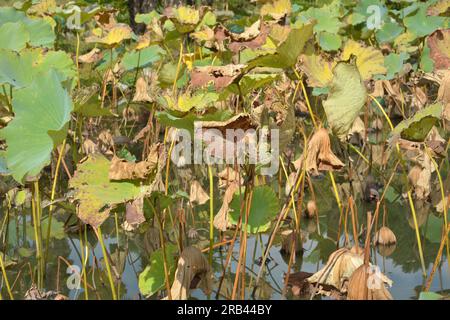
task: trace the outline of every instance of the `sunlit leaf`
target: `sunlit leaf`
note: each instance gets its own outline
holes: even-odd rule
[[[5,139],[8,147],[6,153],[7,166],[11,171],[14,178],[19,182],[23,183],[25,176],[36,176],[50,161],[51,152],[55,146],[62,142],[67,131],[67,124],[70,119],[70,113],[72,110],[72,103],[68,94],[62,87],[59,79],[55,71],[51,70],[41,75],[29,86],[23,89],[16,91],[13,100],[13,108],[15,116],[8,126],[0,131],[0,136]]]
[[[436,123],[440,118],[444,107],[440,103],[436,103],[429,106],[418,111],[414,116],[399,123],[394,129],[391,134],[394,135],[400,135],[404,139],[412,141],[423,141],[426,137],[431,129]]]
[[[326,101],[323,102],[323,106],[326,114],[328,122],[335,133],[341,138],[346,136],[353,123],[364,105],[367,97],[367,92],[358,69],[355,65],[350,63],[340,62],[336,66],[333,71],[333,79],[331,85],[330,92]]]
[[[357,59],[356,62],[359,71],[363,80],[369,80],[373,75],[378,74],[385,74],[387,70],[384,65],[384,58],[382,52],[372,47],[366,47],[361,44],[357,42],[352,40],[348,40],[345,44],[342,53],[342,60],[348,60],[351,55],[355,55]]]
[[[84,223],[89,224],[94,227],[100,226],[106,219],[109,215],[110,210],[116,205],[136,198],[145,193],[149,187],[140,186],[139,182],[127,181],[109,181],[110,161],[101,154],[89,155],[89,158],[79,165],[74,175],[69,182],[69,187],[75,190],[74,198],[80,203],[77,212],[78,216]]]

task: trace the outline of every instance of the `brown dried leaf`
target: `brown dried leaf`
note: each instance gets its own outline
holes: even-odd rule
[[[239,185],[238,182],[234,181],[235,182],[230,183],[227,188],[225,192],[222,205],[219,211],[214,218],[213,225],[214,223],[214,227],[221,231],[226,231],[229,226],[230,228],[231,224],[229,221],[228,213],[229,211],[229,207],[232,200],[235,192],[239,189]]]
[[[136,229],[141,223],[145,222],[143,197],[140,197],[126,204],[126,220],[122,226],[127,231],[132,231]]]
[[[136,91],[132,101],[135,102],[153,102],[154,100],[149,96],[148,91],[149,91],[148,84],[145,78],[143,77],[139,77],[136,82]]]
[[[195,202],[201,205],[205,203],[210,199],[209,196],[204,190],[200,184],[197,180],[195,180],[191,183],[190,192],[190,202],[193,203]]]
[[[203,130],[212,129],[216,129],[220,131],[225,137],[227,129],[235,130],[237,129],[241,129],[245,131],[251,128],[256,128],[256,126],[253,122],[251,116],[248,114],[241,113],[225,121],[196,121],[195,124],[196,129],[201,127]]]
[[[213,66],[195,67],[191,73],[191,83],[194,88],[203,86],[209,83],[209,82],[213,82],[216,89],[217,90],[223,89],[229,85],[240,75],[242,70],[246,67],[246,65],[240,64],[235,65],[233,64],[222,66]]]
[[[111,162],[109,173],[109,180],[126,180],[143,179],[147,178],[150,174],[154,172],[158,165],[159,154],[160,144],[153,145],[146,159],[142,161],[135,163],[124,160],[114,156]]]
[[[320,171],[330,171],[339,170],[345,165],[340,159],[335,156],[331,149],[331,145],[329,136],[327,130],[323,128],[319,128],[314,134],[311,138],[308,144],[306,159],[306,170],[311,172],[316,175],[318,175]],[[302,166],[303,156],[294,162],[295,167],[298,169]]]
[[[100,49],[96,48],[93,48],[91,51],[85,54],[78,57],[78,61],[82,63],[95,63],[99,61],[103,58],[103,54]]]
[[[171,298],[174,300],[185,300],[189,298],[190,290],[199,287],[207,294],[211,291],[211,286],[212,274],[208,262],[199,249],[191,246],[184,249],[179,259],[174,281],[171,288]]]

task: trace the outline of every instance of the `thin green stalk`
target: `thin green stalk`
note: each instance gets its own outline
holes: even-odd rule
[[[5,283],[6,288],[8,293],[11,300],[14,300],[14,298],[12,294],[9,282],[7,276],[5,266],[3,261],[3,257],[0,253],[0,265],[2,272]]]
[[[108,276],[108,279],[110,283],[111,291],[113,300],[117,300],[117,297],[115,289],[114,282],[112,277],[111,270],[105,245],[104,244],[102,233],[100,227],[98,227],[97,230],[97,236],[100,243],[102,249],[102,253],[104,258]]]
[[[411,193],[409,190],[407,193],[411,210],[413,217],[416,235],[419,251],[423,275],[425,277],[427,276],[425,264],[422,247],[418,224],[417,219],[416,213],[413,202],[412,198]]]
[[[55,198],[57,181],[61,162],[62,158],[63,157],[66,144],[66,139],[64,139],[61,147],[61,151],[59,153],[57,162],[55,170],[55,175],[53,181],[50,202],[48,216],[48,221],[47,234],[45,250],[44,263],[45,266],[48,258],[48,253],[51,229],[52,220],[53,202]]]

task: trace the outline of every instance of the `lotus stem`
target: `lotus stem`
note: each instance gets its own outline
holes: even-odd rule
[[[112,276],[111,269],[106,249],[103,238],[102,232],[100,227],[98,227],[97,230],[97,236],[101,246],[102,252],[106,267],[107,271],[108,278],[110,285],[113,300],[117,300],[117,297],[113,279]]]
[[[55,174],[52,185],[52,189],[51,194],[50,203],[48,211],[48,220],[47,233],[46,244],[44,260],[44,264],[45,266],[48,258],[48,253],[50,238],[51,230],[52,218],[53,206],[53,202],[55,198],[57,181],[60,167],[62,158],[63,157],[66,144],[66,139],[64,139],[62,143],[61,150],[59,153],[55,170]]]
[[[2,255],[0,253],[0,265],[3,276],[5,283],[6,288],[8,293],[11,300],[14,300],[14,298],[12,294],[9,282],[7,277],[5,265],[3,259],[4,256],[6,256],[6,254]]]
[[[419,251],[423,275],[425,277],[427,276],[423,253],[421,241],[417,219],[416,213],[413,202],[411,194],[411,191],[408,191],[407,193],[411,210],[413,217],[416,235]]]

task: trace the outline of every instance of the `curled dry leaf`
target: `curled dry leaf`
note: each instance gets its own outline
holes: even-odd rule
[[[340,159],[335,156],[331,149],[331,145],[329,136],[327,130],[323,128],[319,128],[314,134],[310,140],[308,144],[306,159],[306,170],[318,175],[319,171],[327,171],[338,170],[342,168],[344,164]],[[295,167],[298,169],[302,166],[303,156],[294,162]]]
[[[379,271],[377,273],[371,266],[362,265],[354,271],[349,280],[348,289],[347,300],[391,300],[393,299],[386,287],[386,284],[390,286],[392,285],[392,281]]]
[[[126,216],[125,214],[126,219],[122,226],[123,227],[125,231],[132,231],[136,229],[141,223],[145,222],[144,211],[144,206],[143,197],[140,197],[126,204]]]
[[[146,159],[142,161],[135,163],[114,156],[111,162],[109,173],[109,180],[128,180],[143,179],[147,178],[150,174],[154,172],[158,165],[159,153],[161,145],[156,143],[151,149]]]
[[[175,278],[171,288],[171,298],[174,300],[184,300],[188,299],[190,290],[199,287],[207,294],[210,293],[212,276],[208,262],[199,249],[191,246],[185,248],[180,256],[175,274]]]
[[[243,182],[238,172],[231,167],[228,166],[220,172],[218,174],[219,182],[218,184],[219,188],[223,188],[228,186],[232,183],[236,182],[237,183],[241,183]]]
[[[222,34],[229,37],[231,42],[228,47],[233,52],[238,52],[244,48],[255,49],[260,47],[265,44],[269,31],[268,25],[267,26],[259,20],[249,27],[246,27],[242,33],[235,33],[230,31],[225,28],[221,26],[217,28],[216,33],[222,41],[224,40],[223,36],[219,36]],[[223,32],[219,29],[223,28]]]
[[[99,61],[103,58],[103,55],[100,49],[96,48],[93,48],[91,51],[85,54],[78,57],[78,61],[82,63],[95,63]]]
[[[245,131],[251,128],[256,128],[256,124],[254,124],[250,115],[250,114],[241,113],[225,121],[196,121],[195,126],[196,130],[201,128],[203,130],[212,129],[216,129],[220,131],[225,137],[228,129],[234,130],[241,129]]]
[[[151,102],[154,100],[149,96],[148,92],[149,90],[147,80],[143,77],[139,77],[136,82],[136,90],[135,94],[133,98],[133,102]]]
[[[191,183],[190,192],[190,202],[193,203],[195,202],[201,205],[205,203],[210,199],[208,195],[197,180],[195,180]]]
[[[363,256],[352,252],[346,248],[341,248],[331,254],[325,266],[306,280],[309,282],[330,285],[343,292],[347,292],[346,283],[355,270],[364,263]]]
[[[241,72],[247,65],[239,64],[236,65],[232,64],[222,66],[213,66],[195,67],[191,73],[191,83],[193,87],[200,87],[206,85],[211,82],[214,84],[216,91],[224,88],[231,84],[240,74],[241,76]]]
[[[230,183],[225,191],[222,205],[219,211],[214,218],[213,225],[214,223],[214,227],[221,231],[225,231],[232,225],[229,219],[229,215],[230,205],[232,200],[235,193],[239,188],[239,185],[237,181],[234,181]]]

